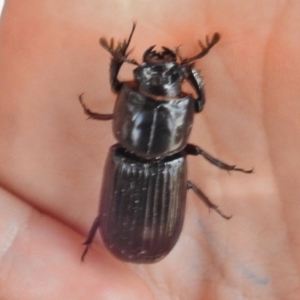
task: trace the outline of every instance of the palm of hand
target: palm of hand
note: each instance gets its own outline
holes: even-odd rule
[[[127,14],[127,19],[111,25],[112,21],[104,19],[99,30],[99,14],[83,6],[79,12],[66,0],[63,12],[39,6],[29,11],[9,1],[3,15],[0,34],[1,50],[0,60],[2,67],[0,125],[2,143],[0,147],[1,169],[1,260],[0,299],[9,299],[172,299],[297,299],[299,283],[298,268],[298,212],[297,208],[299,186],[297,181],[299,170],[298,156],[300,140],[296,129],[299,121],[295,117],[298,111],[298,42],[295,38],[297,7],[265,7],[261,3],[243,10],[241,2],[236,2],[234,7],[242,10],[226,14],[221,5],[206,7],[205,17],[214,28],[195,27],[194,20],[199,20],[200,5],[191,3],[188,12],[180,8],[185,5],[179,2],[170,8],[152,5],[153,23],[142,23],[133,40],[135,57],[149,46],[149,41],[168,46],[183,43],[187,52],[195,53],[196,41],[208,32],[220,31],[223,39],[200,64],[207,87],[207,104],[202,113],[196,117],[191,140],[219,158],[243,167],[255,166],[255,175],[235,174],[231,176],[209,165],[198,157],[190,158],[189,178],[193,179],[222,210],[235,217],[227,222],[215,214],[208,214],[206,207],[192,194],[188,192],[186,219],[182,236],[172,253],[162,261],[153,265],[132,265],[117,261],[100,245],[94,245],[84,264],[80,264],[81,244],[97,210],[97,201],[107,149],[113,142],[109,123],[87,122],[76,99],[79,93],[86,91],[91,103],[97,103],[96,97],[102,100],[95,110],[110,114],[114,99],[109,90],[107,69],[108,57],[95,42],[102,35],[125,37],[137,13]],[[170,14],[173,10],[182,11],[182,23],[178,31],[173,19],[161,29],[154,25],[162,14]],[[149,16],[142,4],[138,4],[140,18]],[[104,14],[110,9],[102,3],[96,3]],[[117,6],[116,14],[122,15],[124,8]],[[82,24],[79,15],[84,16],[86,23]],[[32,17],[32,12],[40,12]]]

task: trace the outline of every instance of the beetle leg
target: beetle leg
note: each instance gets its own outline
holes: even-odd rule
[[[100,45],[112,55],[112,57],[110,67],[110,82],[112,90],[116,93],[118,93],[122,87],[123,83],[119,81],[117,77],[120,69],[123,63],[125,62],[130,63],[135,65],[139,65],[135,60],[131,59],[128,58],[128,54],[129,55],[131,51],[126,52],[128,48],[132,38],[136,25],[136,23],[133,23],[133,26],[130,34],[128,40],[124,40],[123,42],[119,42],[115,47],[114,43],[114,39],[111,39],[109,43],[104,37],[100,38]]]
[[[187,184],[187,189],[192,189],[195,193],[209,208],[209,209],[213,209],[215,211],[224,218],[228,220],[229,219],[233,216],[228,216],[224,214],[223,213],[218,207],[218,206],[211,202],[207,196],[194,184],[190,181],[188,181]]]
[[[103,120],[112,120],[113,118],[113,114],[102,114],[94,112],[87,108],[83,101],[83,94],[82,94],[78,96],[80,103],[82,106],[86,115],[88,115],[89,120],[90,119]]]
[[[89,234],[87,240],[82,244],[86,246],[84,251],[81,257],[81,261],[83,262],[86,255],[88,251],[90,246],[92,243],[98,228],[100,227],[100,218],[98,215],[96,219],[95,219],[89,232]]]
[[[203,79],[202,78],[199,71],[197,70],[192,66],[188,66],[187,68],[186,66],[186,78],[187,80],[191,85],[195,91],[198,97],[195,100],[195,111],[197,112],[201,112],[203,109],[205,102],[205,95]]]
[[[128,40],[125,39],[123,42],[118,42],[116,46],[114,44],[114,40],[112,37],[109,43],[106,39],[107,38],[101,37],[99,41],[101,46],[111,54],[113,59],[114,59],[120,62],[126,62],[134,64],[138,64],[137,63],[136,61],[131,59],[127,59],[128,55],[130,54],[131,50],[127,52],[127,50],[131,41],[136,25],[136,23],[133,23],[133,26],[130,34]]]
[[[205,45],[199,40],[198,42],[201,49],[201,52],[194,56],[194,57],[183,59],[181,62],[181,64],[188,64],[194,61],[195,60],[199,59],[206,55],[215,44],[219,41],[221,37],[219,33],[215,32],[211,40],[209,40],[208,36],[206,36]]]
[[[123,85],[123,82],[119,81],[118,78],[118,74],[123,63],[124,62],[119,62],[113,59],[111,59],[110,67],[109,71],[110,75],[110,83],[112,91],[117,94],[121,89]]]
[[[229,165],[213,157],[202,149],[197,146],[190,144],[188,144],[185,148],[185,152],[190,155],[201,155],[207,160],[211,163],[220,168],[229,171],[239,171],[245,173],[252,173],[253,171],[253,169],[247,170],[240,168],[239,168],[234,165]]]

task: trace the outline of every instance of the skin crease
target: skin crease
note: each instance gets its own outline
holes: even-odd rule
[[[265,1],[173,1],[114,1],[91,0],[87,2],[61,1],[12,1],[6,1],[0,24],[0,106],[0,290],[0,300],[23,299],[90,299],[187,299],[192,300],[299,299],[300,223],[299,180],[300,126],[299,81],[300,53],[298,34],[300,27],[299,2]],[[100,36],[113,37],[117,40],[127,38],[133,21],[137,21],[137,28],[131,46],[134,50],[130,57],[140,61],[143,51],[151,45],[174,47],[181,45],[181,53],[187,58],[199,52],[197,40],[218,31],[223,37],[205,58],[195,62],[205,79],[207,100],[204,111],[196,116],[190,141],[227,163],[233,163],[244,168],[254,167],[255,171],[252,175],[231,172],[231,176],[207,162],[201,157],[189,157],[189,179],[199,186],[224,213],[234,216],[228,222],[214,212],[209,213],[205,206],[192,192],[188,192],[185,224],[181,237],[172,252],[161,262],[151,265],[137,265],[124,263],[111,256],[102,244],[98,235],[83,264],[79,261],[83,248],[82,244],[97,213],[99,191],[103,176],[102,172],[108,147],[114,143],[110,122],[87,120],[77,99],[78,95],[84,92],[85,103],[92,109],[101,113],[111,113],[115,98],[108,84],[109,55],[98,43]],[[132,67],[124,65],[120,79],[132,79]]]

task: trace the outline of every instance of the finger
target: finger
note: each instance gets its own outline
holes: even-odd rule
[[[81,245],[83,237],[64,224],[36,210],[5,191],[0,190],[0,205],[1,209],[0,220],[0,299],[120,299],[121,294],[123,299],[148,299],[149,291],[143,282],[130,270],[129,265],[115,260],[106,250],[95,252],[96,246],[90,251],[89,256],[84,265],[80,261],[80,256],[82,249]]]

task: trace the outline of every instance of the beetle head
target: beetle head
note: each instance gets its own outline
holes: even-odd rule
[[[166,61],[155,60],[155,62],[152,60],[143,63],[142,65],[134,69],[134,73],[135,79],[138,84],[140,90],[149,94],[156,96],[167,96],[174,97],[181,93],[181,83],[185,76],[184,71],[185,69],[180,65],[173,61],[166,62]]]
[[[176,62],[177,58],[177,56],[175,52],[166,47],[162,47],[163,51],[159,52],[153,50],[155,47],[155,45],[150,47],[144,52],[143,58],[143,62],[152,63],[157,63],[172,62]]]

